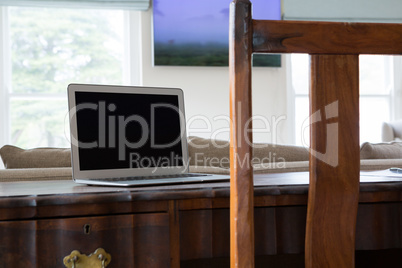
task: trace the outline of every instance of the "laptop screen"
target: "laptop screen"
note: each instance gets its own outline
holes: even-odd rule
[[[77,135],[80,171],[93,170],[151,168],[160,167],[183,166],[183,152],[182,148],[179,103],[178,95],[171,95],[135,93],[90,92],[76,91],[75,95]]]

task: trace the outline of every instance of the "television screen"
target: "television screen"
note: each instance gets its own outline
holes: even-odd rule
[[[191,0],[153,0],[154,51],[154,65],[193,66],[228,66],[228,59],[229,7],[232,0],[203,0],[199,1]],[[281,20],[281,0],[253,0],[252,5],[253,19]],[[281,62],[280,55],[253,55],[253,66],[264,66],[281,67]]]

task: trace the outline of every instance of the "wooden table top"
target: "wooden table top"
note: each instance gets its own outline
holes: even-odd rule
[[[33,181],[29,182],[6,182],[0,183],[0,220],[14,220],[51,218],[64,216],[69,217],[126,213],[157,212],[168,211],[170,202],[177,202],[180,209],[196,209],[229,208],[230,187],[229,182],[203,183],[142,187],[112,187],[90,186],[78,184],[71,181]],[[259,174],[254,175],[254,186],[255,206],[307,206],[309,172],[299,172],[297,173]],[[361,176],[360,193],[359,200],[364,203],[381,202],[402,202],[402,177],[389,177],[371,173],[371,176]]]
[[[155,192],[168,194],[169,192],[184,193],[202,191],[212,192],[212,191],[225,193],[229,191],[230,182],[198,183],[169,185],[132,187],[115,187],[89,186],[75,183],[68,180],[57,181],[30,181],[8,182],[0,183],[0,200],[3,198],[18,197],[60,195],[74,195],[87,194],[110,193],[127,193],[141,195],[151,195]],[[293,193],[298,194],[306,193],[309,182],[309,172],[294,172],[292,173],[260,174],[254,174],[254,185],[256,193],[265,188],[264,193],[273,194]],[[402,175],[393,176],[382,172],[361,172],[361,190],[370,189],[377,184],[388,184],[389,188],[398,189],[402,183]],[[281,191],[277,192],[279,188]]]

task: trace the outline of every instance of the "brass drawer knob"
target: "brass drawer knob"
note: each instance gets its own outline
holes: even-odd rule
[[[95,252],[87,256],[84,254],[82,254],[77,250],[72,251],[70,255],[64,257],[63,262],[66,268],[104,268],[108,266],[111,261],[111,255],[101,248],[98,248]]]

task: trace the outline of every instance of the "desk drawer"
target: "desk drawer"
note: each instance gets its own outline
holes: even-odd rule
[[[170,262],[169,239],[169,216],[163,212],[154,214],[143,214],[72,218],[24,221],[16,221],[0,222],[0,263],[6,267],[64,267],[62,259],[74,250],[78,250],[83,254],[89,255],[98,248],[103,248],[111,255],[112,261],[108,267],[168,267]]]

